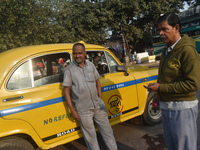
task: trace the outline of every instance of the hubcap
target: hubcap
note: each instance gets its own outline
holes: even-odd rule
[[[158,108],[154,109],[156,108],[153,106],[153,99],[152,99],[149,104],[148,108],[148,112],[150,116],[154,119],[159,119],[161,116],[161,110],[159,105]]]

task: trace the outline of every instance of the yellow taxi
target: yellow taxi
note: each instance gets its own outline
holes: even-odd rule
[[[74,140],[82,136],[79,125],[72,117],[64,98],[62,82],[63,78],[63,70],[73,61],[72,52],[73,43],[71,44],[56,44],[32,46],[13,49],[0,54],[1,69],[0,74],[0,150],[8,147],[12,147],[16,150],[33,150],[38,147],[42,149],[48,149]],[[152,101],[153,97],[143,86],[150,82],[156,82],[158,73],[157,69],[153,69],[143,66],[123,66],[121,62],[116,58],[114,54],[104,47],[90,44],[85,44],[88,60],[93,62],[101,76],[100,80],[102,88],[102,99],[103,99],[108,111],[108,116],[111,125],[113,125],[130,119],[138,116],[142,116],[144,121],[145,122],[151,125],[158,124],[161,120],[161,114],[159,109],[153,109]]]

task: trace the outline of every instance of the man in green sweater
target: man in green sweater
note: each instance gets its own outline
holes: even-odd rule
[[[157,91],[158,97],[154,100],[158,100],[162,111],[162,121],[164,132],[164,136],[165,140],[168,150],[197,150],[197,122],[198,108],[198,101],[196,97],[196,91],[198,91],[200,86],[200,57],[196,50],[195,45],[195,41],[191,38],[186,35],[180,35],[181,26],[180,19],[176,14],[171,13],[167,13],[159,17],[158,22],[158,26],[160,37],[165,44],[166,42],[166,47],[161,56],[158,75],[158,79],[157,83],[150,83],[144,87],[153,91]]]

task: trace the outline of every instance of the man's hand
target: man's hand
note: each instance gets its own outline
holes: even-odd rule
[[[80,120],[80,117],[77,111],[73,108],[72,101],[70,95],[70,87],[64,87],[65,100],[71,112],[73,118],[77,120]]]
[[[80,117],[78,113],[75,109],[72,109],[70,110],[73,118],[79,121],[80,119]]]
[[[149,89],[153,91],[158,91],[160,84],[158,83],[147,83],[148,86],[144,86],[146,85],[143,86],[147,89]]]
[[[159,99],[157,95],[156,95],[153,100],[153,107],[156,107],[156,109],[159,105]]]

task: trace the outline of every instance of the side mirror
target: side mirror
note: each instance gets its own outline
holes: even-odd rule
[[[129,75],[127,72],[126,66],[122,65],[118,66],[116,66],[116,71],[119,72],[124,72],[124,75],[127,76]]]

